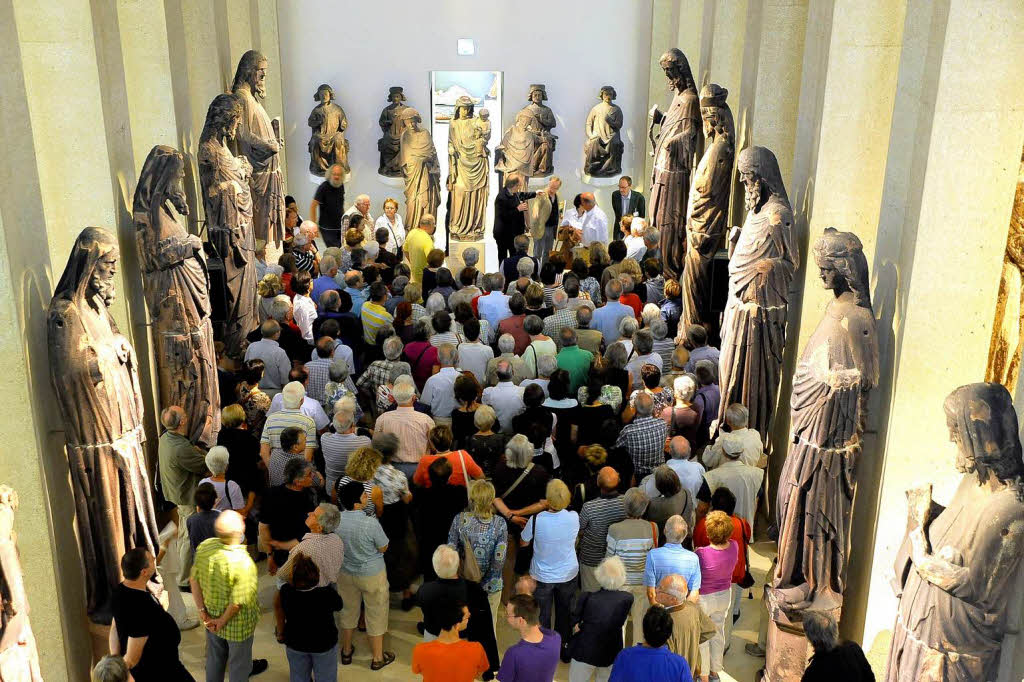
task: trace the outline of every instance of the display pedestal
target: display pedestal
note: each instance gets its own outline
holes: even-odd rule
[[[403,188],[405,187],[405,180],[401,177],[392,177],[383,175],[377,174],[378,181],[382,184],[394,187]]]
[[[766,664],[763,677],[764,682],[787,682],[800,679],[806,667],[813,650],[805,635],[802,622],[797,614],[787,611],[782,607],[776,590],[766,586],[766,597],[769,622],[766,649]],[[837,608],[832,611],[832,615],[838,623],[841,609]]]
[[[324,182],[325,178],[322,176],[320,176],[310,173],[309,176],[311,183],[317,186]],[[350,182],[352,175],[351,171],[346,174],[342,180],[343,184],[347,184]]]
[[[582,174],[581,179],[583,183],[595,187],[608,187],[617,186],[622,175],[628,175],[628,173],[623,172],[611,177],[596,177],[585,174]]]
[[[459,241],[452,239],[449,244],[449,249],[448,262],[449,270],[457,276],[460,271],[466,266],[462,257],[462,252],[469,248],[476,248],[479,253],[479,260],[475,267],[479,272],[488,272],[486,261],[486,243],[484,240],[472,241]]]
[[[538,189],[546,187],[548,185],[551,175],[544,177],[532,177],[529,179],[528,186],[530,188],[534,188]]]

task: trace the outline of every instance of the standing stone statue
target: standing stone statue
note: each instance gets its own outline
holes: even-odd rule
[[[889,655],[886,682],[965,682],[997,679],[1004,637],[1009,633],[1011,610],[1019,583],[1024,545],[1024,465],[1016,415],[1009,391],[996,383],[975,383],[959,387],[945,399],[944,408],[951,441],[957,446],[956,468],[964,475],[948,506],[944,508],[931,499],[931,486],[908,492],[909,512],[908,533],[896,557],[894,587],[900,602]]]
[[[679,328],[683,334],[690,325],[712,324],[711,303],[711,283],[713,259],[721,245],[727,229],[735,138],[735,128],[731,110],[726,102],[728,91],[714,83],[702,88],[700,102],[704,133],[707,141],[705,152],[698,165],[690,191],[687,213],[687,232],[690,248],[686,249],[681,280],[683,295],[683,317]]]
[[[418,226],[421,216],[428,214],[436,217],[440,199],[440,169],[436,151],[430,133],[426,130],[420,127],[422,120],[417,110],[407,107],[399,114],[403,127],[399,159],[405,181],[406,214],[405,223],[408,230]]]
[[[584,173],[591,176],[605,178],[620,174],[622,169],[622,158],[624,147],[620,137],[620,131],[624,121],[621,108],[612,103],[618,95],[611,85],[605,85],[600,90],[599,96],[601,101],[590,110],[585,125],[586,139],[584,143]]]
[[[487,140],[483,133],[480,121],[473,117],[473,100],[467,96],[462,96],[456,101],[454,117],[450,123],[448,139],[449,169],[447,188],[451,196],[449,234],[453,239],[463,241],[483,240],[489,187],[489,160],[486,146]],[[489,133],[490,124],[485,118],[484,122]]]
[[[667,113],[662,113],[656,105],[650,110],[651,124],[649,132],[654,146],[654,163],[652,175],[649,215],[652,226],[660,230],[660,249],[667,278],[678,279],[683,271],[686,246],[685,224],[691,172],[693,166],[700,121],[700,113],[696,87],[687,59],[680,49],[673,48],[661,56],[659,62],[675,95]],[[655,141],[653,130],[655,125],[660,125],[660,133]]]
[[[553,173],[553,155],[556,145],[557,137],[550,132],[556,125],[556,120],[552,110],[542,103],[547,100],[546,87],[542,84],[530,84],[528,98],[530,103],[520,111],[526,112],[533,118],[532,129],[537,134],[538,142],[532,156],[528,177],[545,177]]]
[[[252,169],[245,156],[235,156],[226,144],[235,138],[243,110],[234,95],[219,95],[211,103],[200,139],[197,160],[210,244],[223,263],[226,286],[224,294],[227,309],[223,338],[228,356],[241,357],[246,335],[258,325],[258,298],[256,293],[257,277],[253,223],[253,200],[249,190],[249,182]]]
[[[243,55],[239,62],[232,87],[232,93],[238,98],[242,113],[235,151],[247,159],[252,169],[249,182],[253,203],[253,222],[256,238],[279,244],[285,237],[284,182],[279,154],[283,146],[278,119],[271,120],[261,102],[266,96],[265,84],[268,61],[262,54],[251,49]]]
[[[336,103],[333,89],[327,84],[320,84],[313,98],[319,103],[308,116],[308,125],[312,130],[311,137],[308,146],[310,154],[310,173],[323,178],[328,169],[336,163],[341,165],[346,175],[350,169],[348,158],[349,143],[345,138],[344,132],[348,126],[347,117],[342,107]]]
[[[152,149],[143,166],[133,201],[133,219],[147,305],[152,326],[159,377],[160,409],[176,405],[182,407],[188,417],[190,441],[210,447],[215,446],[220,426],[220,400],[209,294],[210,282],[200,238],[188,233],[177,220],[177,215],[187,216],[188,210],[183,186],[184,159],[181,153],[171,147],[160,145]]]
[[[533,159],[540,144],[540,137],[534,126],[536,122],[535,117],[524,109],[517,113],[514,124],[506,130],[501,141],[495,149],[495,170],[499,172],[499,183],[503,186],[504,176],[513,173],[520,173],[524,178],[524,190],[531,176]]]
[[[379,125],[382,131],[382,136],[378,141],[378,149],[380,156],[378,174],[389,177],[402,177],[402,172],[398,159],[402,126],[399,116],[404,109],[408,108],[405,103],[406,99],[402,87],[392,85],[389,89],[388,100],[389,104],[382,110],[379,119]]]
[[[17,536],[14,530],[14,512],[18,507],[18,494],[7,485],[0,485],[0,594],[2,598],[2,619],[0,623],[0,682],[42,682],[37,646],[29,621],[30,610],[23,580],[23,574],[16,542]]]
[[[738,401],[749,409],[749,427],[756,429],[767,447],[778,392],[786,333],[789,286],[799,262],[799,255],[793,245],[792,232],[793,216],[775,155],[764,147],[749,147],[739,154],[738,167],[745,190],[747,216],[736,242],[729,264],[729,288],[723,320],[720,365],[721,402],[719,424],[724,424],[724,412],[728,405]]]
[[[109,309],[115,295],[114,281],[119,253],[114,235],[103,228],[87,227],[78,236],[49,306],[47,319],[50,375],[63,422],[80,545],[84,563],[88,614],[95,623],[109,624],[112,616],[111,595],[121,579],[120,560],[126,550],[141,546],[156,554],[158,533],[146,459],[144,451],[143,406],[137,370],[137,356],[128,339],[121,334]]]
[[[783,467],[778,490],[779,559],[768,588],[769,611],[776,627],[782,626],[786,633],[772,632],[767,664],[771,679],[792,679],[802,673],[807,645],[802,636],[789,636],[793,629],[799,630],[803,610],[812,609],[838,613],[843,604],[844,576],[850,544],[850,525],[856,485],[856,466],[862,452],[862,437],[868,392],[878,384],[878,342],[870,298],[868,268],[860,240],[854,234],[827,228],[812,249],[824,287],[835,295],[805,347],[794,372],[791,405],[792,426],[789,452]]]

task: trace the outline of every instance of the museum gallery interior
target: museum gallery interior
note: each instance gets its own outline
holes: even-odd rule
[[[1018,0],[575,0],[525,7],[513,3],[295,0],[11,0],[0,4],[0,187],[0,284],[4,458],[0,458],[0,680],[244,680],[769,680],[1004,681],[1024,679],[1024,467],[1020,429],[1024,392],[1024,5]]]

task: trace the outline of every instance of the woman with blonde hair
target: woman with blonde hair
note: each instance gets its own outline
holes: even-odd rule
[[[402,217],[399,213],[399,205],[396,199],[389,197],[384,200],[382,207],[383,213],[376,220],[374,227],[374,233],[378,229],[385,228],[388,232],[388,239],[384,249],[396,255],[401,256],[402,250],[406,235],[406,230]]]
[[[699,605],[715,625],[715,635],[708,641],[700,644],[701,680],[705,682],[712,678],[716,679],[723,668],[724,650],[727,644],[725,621],[731,614],[732,576],[739,554],[738,542],[731,539],[734,528],[733,519],[722,511],[712,511],[705,517],[705,527],[710,545],[696,549],[701,571]]]
[[[332,503],[337,504],[339,492],[344,486],[353,481],[360,483],[367,495],[367,501],[363,511],[369,516],[378,516],[378,510],[383,510],[384,505],[382,489],[373,483],[374,476],[383,462],[383,458],[380,452],[371,447],[365,446],[359,448],[349,456],[344,475],[336,480],[332,493]]]
[[[580,529],[579,514],[567,509],[570,502],[570,492],[563,481],[555,479],[548,482],[545,496],[548,508],[534,516],[523,530],[520,543],[523,548],[533,543],[533,556],[528,573],[538,582],[534,596],[540,604],[540,626],[551,628],[551,610],[555,609],[555,630],[561,635],[564,651],[572,635],[570,618],[572,602],[578,588],[579,565],[575,545]]]
[[[468,502],[467,510],[454,518],[448,536],[448,542],[462,557],[466,556],[466,549],[473,554],[480,573],[479,584],[487,594],[495,630],[503,586],[502,572],[508,549],[508,530],[505,520],[494,514],[495,487],[485,479],[471,482],[468,489]],[[466,567],[463,560],[463,572]]]
[[[604,269],[611,264],[611,259],[608,253],[607,246],[603,243],[599,241],[592,241],[589,247],[589,275],[600,282]]]
[[[257,283],[257,292],[259,299],[258,315],[260,324],[272,317],[271,308],[273,301],[276,296],[284,293],[284,285],[281,280],[281,277],[273,273],[268,273]]]

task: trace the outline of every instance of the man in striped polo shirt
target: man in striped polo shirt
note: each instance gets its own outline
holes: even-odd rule
[[[316,445],[316,428],[314,420],[302,413],[301,408],[305,394],[305,390],[301,382],[294,381],[289,383],[282,389],[281,395],[284,408],[279,411],[274,412],[267,417],[261,437],[260,455],[266,465],[268,465],[272,449],[281,447],[280,437],[283,430],[290,427],[302,428],[306,435],[305,458],[311,462]]]
[[[579,556],[581,587],[583,591],[594,592],[601,589],[596,576],[597,567],[606,555],[608,529],[613,524],[626,519],[624,500],[617,490],[620,480],[617,471],[611,467],[606,466],[598,472],[597,482],[600,490],[600,496],[583,504],[579,520]]]

